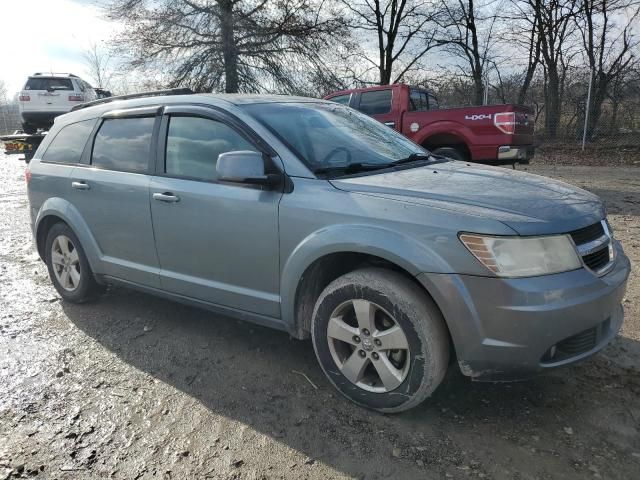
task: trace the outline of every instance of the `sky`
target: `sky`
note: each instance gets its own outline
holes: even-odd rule
[[[118,29],[118,25],[103,19],[99,6],[100,0],[0,0],[2,12],[0,23],[0,79],[6,82],[8,88],[7,97],[11,98],[22,88],[28,76],[36,72],[52,71],[56,72],[75,73],[91,83],[90,76],[86,73],[82,54],[92,43],[99,44],[105,41]]]

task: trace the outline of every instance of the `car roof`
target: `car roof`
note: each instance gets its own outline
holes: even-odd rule
[[[73,111],[56,118],[57,123],[70,123],[98,117],[107,112],[119,110],[126,110],[141,107],[166,106],[178,104],[198,104],[225,107],[254,104],[281,103],[320,103],[333,105],[335,103],[316,98],[299,96],[279,95],[239,94],[188,94],[186,95],[160,95],[129,99],[118,99],[118,97],[110,97],[103,102]]]

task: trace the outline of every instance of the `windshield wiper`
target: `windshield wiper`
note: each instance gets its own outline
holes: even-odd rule
[[[409,163],[421,160],[428,160],[434,156],[430,153],[425,154],[421,153],[412,153],[407,157],[396,160],[388,164],[390,166],[395,166]]]
[[[342,172],[346,174],[389,168],[392,164],[372,164],[357,162],[346,165],[336,166],[321,167],[314,170],[314,173],[319,174],[338,172]]]

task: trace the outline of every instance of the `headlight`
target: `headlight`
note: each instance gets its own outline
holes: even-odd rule
[[[545,275],[578,269],[582,267],[582,263],[570,238],[566,235],[539,237],[497,237],[469,234],[461,234],[459,238],[467,248],[481,263],[498,276],[505,277],[521,277]]]

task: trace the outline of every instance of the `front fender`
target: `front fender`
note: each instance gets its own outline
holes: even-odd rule
[[[450,267],[441,256],[424,244],[411,237],[386,228],[367,225],[337,225],[318,230],[305,237],[284,261],[281,277],[282,318],[286,325],[293,327],[295,323],[296,294],[299,283],[307,269],[317,260],[327,255],[337,253],[359,253],[371,255],[387,260],[415,276],[423,272],[450,272]]]
[[[101,258],[100,249],[88,226],[82,217],[80,213],[69,201],[59,197],[51,197],[44,202],[37,213],[35,224],[36,240],[38,239],[43,221],[48,217],[53,216],[58,217],[68,224],[78,238],[87,257],[90,267],[94,273],[100,273]]]

